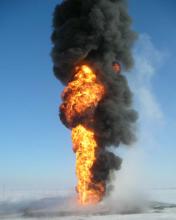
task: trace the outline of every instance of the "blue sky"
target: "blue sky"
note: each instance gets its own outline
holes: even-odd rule
[[[52,72],[52,63],[50,57],[51,43],[50,41],[52,13],[55,6],[60,1],[56,0],[32,0],[28,1],[18,0],[1,0],[0,11],[0,91],[1,108],[0,117],[0,187],[4,184],[8,188],[58,188],[62,189],[67,188],[74,188],[75,180],[74,166],[75,160],[73,152],[72,154],[70,132],[60,122],[58,116],[58,107],[61,101],[60,96],[63,86],[55,78]],[[149,87],[164,118],[161,127],[159,123],[154,135],[157,147],[139,146],[146,151],[146,163],[148,163],[148,169],[153,179],[153,185],[158,186],[162,181],[164,186],[176,186],[176,178],[174,174],[176,166],[175,155],[176,155],[175,140],[174,142],[176,127],[176,104],[174,95],[176,76],[175,72],[176,54],[176,40],[175,12],[176,2],[173,0],[140,0],[130,0],[129,8],[129,12],[133,19],[133,28],[141,35],[145,34],[150,37],[150,42],[159,54],[163,55],[162,62],[156,68],[156,74],[151,78]],[[145,119],[140,122],[146,123]],[[143,128],[145,125],[138,124]]]

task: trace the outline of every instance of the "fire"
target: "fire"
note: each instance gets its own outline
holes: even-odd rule
[[[92,169],[93,165],[96,160],[96,154],[98,153],[99,149],[98,145],[96,141],[94,130],[90,128],[86,125],[94,120],[94,111],[99,102],[105,94],[105,89],[103,84],[98,80],[96,75],[92,69],[86,65],[81,66],[76,68],[76,72],[73,79],[63,91],[62,97],[64,101],[61,106],[61,110],[64,114],[67,122],[71,127],[75,122],[75,120],[80,122],[77,126],[72,129],[72,133],[73,149],[76,154],[76,173],[78,181],[77,185],[78,199],[81,204],[95,204],[101,200],[104,194],[105,190],[105,184],[102,182],[95,182],[93,179]]]
[[[64,90],[62,96],[63,99],[67,101],[61,105],[61,111],[65,112],[66,119],[69,124],[73,122],[75,117],[76,118],[80,118],[86,115],[91,113],[96,107],[98,103],[102,98],[104,94],[104,86],[99,82],[98,81],[95,74],[88,66],[84,65],[80,66],[82,67],[77,67],[77,71],[73,79]]]
[[[75,149],[76,147],[76,172],[78,179],[77,190],[79,195],[78,196],[79,202],[82,204],[94,204],[100,201],[104,192],[104,184],[102,183],[94,183],[92,179],[92,176],[91,169],[95,160],[96,160],[96,152],[98,148],[96,141],[94,137],[94,132],[89,130],[85,127],[82,125],[78,125],[77,127],[72,130],[72,135],[73,145]]]

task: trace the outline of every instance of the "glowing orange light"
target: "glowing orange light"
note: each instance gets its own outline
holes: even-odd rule
[[[95,137],[94,131],[87,128],[86,123],[83,122],[72,129],[72,133],[73,149],[76,154],[76,173],[78,180],[77,189],[79,202],[82,204],[94,204],[100,201],[102,198],[105,190],[104,183],[98,183],[94,182],[92,173],[91,169],[96,159],[96,153],[98,150],[98,146]],[[105,89],[101,82],[97,80],[97,77],[90,67],[83,65],[77,68],[76,73],[73,79],[64,90],[62,96],[65,101],[61,106],[61,110],[65,112],[66,119],[68,123],[72,123],[73,119],[81,117],[86,114],[86,120],[91,120],[93,116],[93,113],[100,100],[102,99],[105,93]]]

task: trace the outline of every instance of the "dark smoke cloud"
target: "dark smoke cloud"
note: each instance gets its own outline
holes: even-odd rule
[[[137,113],[131,108],[132,100],[132,95],[125,76],[115,74],[112,69],[112,62],[117,59],[119,60],[125,70],[129,70],[133,65],[131,49],[136,38],[136,33],[131,30],[131,19],[128,14],[127,8],[127,4],[125,0],[66,0],[57,6],[54,13],[52,41],[53,42],[52,57],[54,65],[54,72],[56,76],[62,83],[67,84],[72,78],[74,74],[74,67],[82,63],[86,63],[90,64],[97,74],[99,78],[106,88],[106,95],[94,111],[95,122],[93,125],[86,122],[88,126],[92,127],[95,131],[97,141],[101,150],[97,156],[97,160],[92,168],[94,173],[94,182],[104,181],[106,182],[109,178],[111,170],[120,168],[121,163],[121,159],[108,151],[108,146],[117,146],[121,143],[129,145],[135,140],[134,130],[135,122],[137,119]],[[72,127],[84,120],[80,118],[74,119],[74,124],[68,124],[61,109],[60,118],[67,127]]]
[[[99,64],[103,67],[110,68],[112,60],[116,58],[121,61],[126,69],[128,69],[132,66],[133,62],[130,50],[137,35],[130,29],[131,19],[128,15],[126,7],[126,2],[122,0],[67,0],[62,2],[62,4],[57,6],[55,10],[53,22],[54,30],[52,36],[52,40],[54,44],[54,47],[52,51],[52,56],[54,64],[54,70],[55,74],[62,82],[67,83],[70,79],[73,66],[77,64],[81,61],[91,61]]]

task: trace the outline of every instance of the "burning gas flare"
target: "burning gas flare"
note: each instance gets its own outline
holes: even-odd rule
[[[78,182],[77,189],[79,202],[82,204],[94,204],[100,201],[102,198],[104,194],[105,190],[105,186],[103,182],[101,183],[95,183],[93,180],[91,169],[96,159],[96,153],[98,150],[98,146],[94,137],[94,132],[89,130],[83,125],[78,125],[77,127],[72,130],[72,137],[74,149],[76,149],[76,173],[78,178]]]
[[[63,91],[62,97],[65,102],[61,105],[61,109],[65,114],[66,120],[68,124],[72,124],[74,121],[74,119],[80,117],[80,118],[84,117],[91,112],[95,109],[98,103],[102,98],[104,94],[104,86],[98,81],[96,76],[94,72],[88,66],[84,65],[81,66],[76,68],[76,74],[75,72],[74,78]]]
[[[64,90],[62,96],[64,101],[61,107],[61,111],[64,112],[66,120],[68,124],[74,124],[75,118],[79,118],[83,122],[72,129],[72,133],[73,149],[76,154],[76,173],[78,180],[77,189],[78,195],[78,199],[81,204],[94,204],[100,201],[104,194],[105,190],[105,186],[104,182],[94,182],[91,168],[96,160],[96,155],[99,149],[95,136],[93,129],[87,127],[87,124],[91,122],[93,123],[94,117],[94,111],[99,102],[105,94],[105,89],[103,84],[98,80],[96,75],[90,67],[86,65],[81,66],[76,68],[76,72],[72,80]]]
[[[121,144],[126,145],[130,145],[136,140],[135,129],[135,123],[138,117],[136,112],[132,106],[132,95],[125,75],[120,74],[121,66],[125,70],[129,70],[133,65],[133,58],[131,50],[137,36],[135,32],[131,29],[132,20],[128,13],[127,0],[64,0],[59,2],[54,11],[53,18],[53,30],[51,38],[53,45],[51,54],[53,62],[53,70],[55,75],[66,87],[62,94],[63,103],[61,104],[59,116],[64,125],[72,131],[73,150],[76,155],[76,168],[78,200],[82,204],[95,204],[102,200],[104,196],[109,194],[112,189],[111,185],[111,181],[113,177],[112,172],[121,169],[122,159],[108,149],[112,147],[117,147]]]

